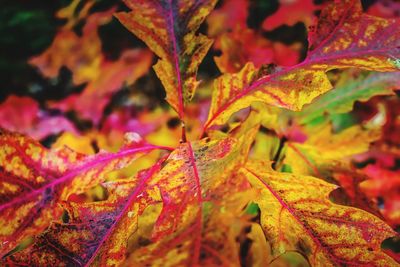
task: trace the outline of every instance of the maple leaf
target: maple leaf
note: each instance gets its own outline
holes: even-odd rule
[[[320,8],[315,5],[313,0],[288,0],[279,0],[280,4],[279,9],[275,13],[268,17],[263,21],[262,28],[268,31],[272,30],[282,25],[292,26],[299,22],[303,22],[306,26],[310,26],[313,20],[314,16],[314,12]]]
[[[128,146],[116,153],[102,153],[92,156],[86,156],[75,152],[69,149],[51,150],[46,149],[36,141],[18,134],[2,131],[0,135],[0,181],[2,190],[0,196],[0,235],[2,242],[0,252],[2,257],[25,238],[39,233],[47,227],[53,219],[61,216],[62,209],[57,203],[67,200],[70,195],[81,193],[105,180],[107,173],[121,168],[129,164],[141,154],[160,148],[156,146],[146,145],[135,147]]]
[[[252,102],[261,101],[265,103],[293,110],[300,110],[304,104],[310,103],[314,98],[330,90],[332,86],[324,72],[335,69],[354,67],[362,69],[380,71],[399,71],[397,60],[400,56],[399,41],[400,20],[378,18],[363,14],[361,4],[357,1],[343,1],[339,4],[331,4],[322,10],[318,23],[309,34],[309,51],[306,59],[299,64],[291,67],[273,70],[270,74],[254,80],[242,87],[237,88],[226,86],[224,90],[217,88],[209,117],[204,130],[215,124],[223,124],[234,112],[249,106]],[[221,77],[227,82],[235,79],[235,75]],[[251,68],[245,66],[241,72],[255,71]],[[382,37],[385,41],[381,43]]]
[[[251,184],[262,192],[256,201],[261,211],[261,223],[267,239],[271,242],[273,255],[279,255],[292,250],[297,251],[306,256],[312,266],[366,265],[383,266],[396,266],[396,262],[381,250],[381,244],[383,240],[396,234],[387,224],[367,212],[354,208],[333,204],[328,197],[329,193],[337,187],[313,177],[274,172],[266,163],[254,162],[249,162],[241,171],[247,176]]]
[[[65,131],[73,133],[77,133],[77,129],[75,127],[69,120],[64,117],[59,115],[55,116],[49,116],[39,108],[39,104],[34,100],[28,97],[21,97],[13,95],[10,95],[4,102],[0,104],[0,127],[11,131],[15,131],[26,134],[36,139],[42,139],[50,135],[59,133]]]
[[[115,15],[124,26],[144,41],[148,46],[160,59],[154,67],[155,72],[163,84],[167,94],[166,99],[177,112],[181,119],[184,115],[184,104],[192,98],[199,82],[196,79],[197,70],[200,63],[213,42],[205,36],[196,34],[197,29],[216,4],[217,0],[183,1],[170,0],[162,1],[124,0],[125,4],[133,11],[129,12],[120,12]]]

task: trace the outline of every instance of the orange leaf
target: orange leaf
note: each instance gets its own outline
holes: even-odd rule
[[[165,88],[167,94],[166,99],[178,113],[181,119],[184,115],[184,103],[190,101],[199,82],[196,80],[197,70],[200,63],[213,42],[205,36],[201,35],[196,35],[196,32],[205,18],[213,8],[217,1],[216,0],[184,1],[174,1],[170,0],[159,2],[155,1],[135,0],[124,0],[125,4],[133,11],[129,12],[120,12],[115,15],[124,26],[144,41],[148,46],[160,59],[154,67],[157,74]]]
[[[70,264],[87,265],[92,263],[102,265],[121,264],[125,259],[128,239],[137,229],[138,220],[145,219],[147,224],[153,224],[154,228],[151,234],[152,243],[148,245],[143,245],[133,253],[136,264],[154,263],[164,261],[166,266],[171,263],[176,261],[196,264],[200,259],[200,252],[202,240],[203,210],[204,196],[223,183],[238,163],[237,159],[242,151],[242,146],[234,139],[228,138],[217,141],[202,141],[183,144],[168,156],[167,161],[161,160],[146,173],[142,173],[136,178],[104,184],[111,196],[105,201],[96,203],[84,203],[80,204],[63,201],[61,205],[68,213],[68,222],[61,223],[55,222],[42,234],[35,239],[35,243],[25,250],[15,253],[7,259],[9,263],[28,263],[32,265],[57,265]],[[160,201],[163,206],[160,214],[143,218],[142,214],[146,208],[156,205]],[[114,157],[116,162],[109,162],[95,173],[122,166],[117,153]],[[99,155],[95,162],[89,161],[92,167],[91,171],[104,160]],[[124,161],[131,161],[130,151],[120,151],[124,156]],[[135,152],[144,152],[156,147],[144,147],[136,148]],[[87,179],[84,164],[79,177]],[[178,258],[172,258],[168,256],[175,252],[181,253]],[[69,192],[77,192],[77,189],[67,185]],[[219,173],[219,169],[224,169],[225,173],[222,177]],[[183,245],[181,249],[174,249],[179,244]],[[67,178],[61,178],[65,183]],[[161,164],[165,165],[160,171]],[[66,200],[65,197],[57,201]],[[68,177],[73,177],[73,172]]]
[[[88,189],[97,185],[106,179],[106,175],[111,171],[119,169],[129,164],[141,154],[160,148],[155,146],[145,145],[138,147],[126,147],[117,153],[101,153],[91,156],[82,155],[68,149],[54,150],[49,150],[43,147],[37,142],[24,136],[7,132],[0,132],[0,181],[2,190],[0,194],[0,235],[2,242],[0,252],[2,256],[21,242],[24,238],[41,233],[52,221],[60,217],[62,210],[58,203],[67,200],[70,195],[83,193]]]

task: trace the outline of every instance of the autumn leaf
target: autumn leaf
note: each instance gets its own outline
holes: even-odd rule
[[[249,4],[248,0],[231,0],[229,1],[219,1],[223,2],[220,8],[214,9],[208,17],[207,20],[208,28],[207,33],[212,37],[217,37],[221,34],[228,31],[234,31],[236,28],[241,30],[247,28],[246,23],[248,16],[248,10]]]
[[[222,0],[213,13],[217,0],[123,0],[127,7],[105,3],[89,0],[70,0],[69,5],[56,12],[56,18],[63,20],[49,48],[28,62],[50,80],[44,81],[64,90],[49,96],[28,88],[39,102],[27,97],[10,96],[0,107],[0,125],[39,138],[49,148],[22,134],[0,129],[0,265],[13,266],[324,266],[397,266],[399,261],[397,253],[400,185],[398,171],[400,154],[398,92],[399,87],[400,23],[393,12],[388,13],[379,0],[364,14],[360,1],[350,0],[321,2],[280,0],[279,8],[262,23],[260,11],[273,12],[278,2],[258,5],[248,0]],[[266,37],[289,33],[282,25],[309,24],[308,52],[303,62],[297,63],[304,50],[301,43],[283,44]],[[169,107],[158,98],[165,97],[159,83],[164,86]],[[159,58],[152,73],[153,53]],[[136,48],[120,51],[113,50],[128,45]],[[66,86],[64,69],[71,73]],[[212,45],[212,55],[202,62]],[[69,128],[63,124],[70,121],[75,124]],[[132,37],[121,25],[139,38]],[[114,24],[113,14],[121,23]],[[197,71],[204,83],[197,80]]]
[[[149,264],[168,266],[184,265],[191,266],[199,263],[199,258],[204,240],[202,227],[206,223],[205,212],[205,201],[214,202],[210,198],[218,188],[225,184],[236,169],[243,164],[249,150],[255,130],[245,127],[236,129],[235,138],[230,137],[211,140],[204,139],[200,141],[182,144],[179,149],[170,155],[167,164],[151,182],[161,190],[163,205],[162,211],[154,227],[153,237],[158,241],[134,252],[130,258],[135,261],[129,263],[142,265]],[[224,169],[223,174],[218,170]]]
[[[249,214],[247,209],[254,196],[257,192],[252,188],[247,180],[244,176],[235,173],[209,195],[206,204],[208,209],[204,217],[204,224],[202,250],[201,266],[240,266],[239,263],[243,261],[243,257],[240,253],[240,242],[236,241],[246,239],[247,230],[252,224],[251,220],[255,215]],[[257,266],[250,264],[258,260],[256,259],[248,259],[249,266]],[[253,243],[258,243],[262,242],[266,243],[265,239],[260,236],[262,240],[258,240]]]
[[[234,112],[249,106],[252,102],[259,101],[269,104],[293,110],[300,110],[304,105],[309,103],[316,97],[330,90],[332,86],[325,73],[330,70],[353,67],[369,70],[382,71],[398,71],[397,58],[400,52],[398,46],[400,29],[398,20],[377,18],[362,13],[361,4],[357,1],[345,1],[338,4],[330,4],[322,12],[319,20],[314,30],[309,33],[310,48],[306,59],[301,63],[292,67],[272,69],[271,73],[255,80],[242,87],[236,88],[226,87],[225,91],[217,88],[210,114],[204,129],[216,124],[220,124],[226,121]],[[235,75],[222,78],[228,83]],[[380,42],[382,37],[385,42]]]
[[[0,235],[2,242],[1,253],[2,257],[25,238],[40,233],[49,225],[52,220],[61,216],[62,210],[58,203],[67,200],[71,194],[79,194],[105,180],[108,172],[119,169],[129,164],[141,154],[160,148],[156,146],[146,145],[137,147],[127,146],[117,153],[99,153],[93,156],[87,156],[76,153],[68,148],[56,150],[49,150],[41,146],[38,142],[24,136],[3,131],[0,136],[1,159],[0,178],[1,186],[0,203],[1,228]]]
[[[15,254],[10,258],[10,262],[29,262],[33,265],[59,264],[86,265],[93,263],[102,265],[119,264],[124,260],[127,241],[130,235],[136,230],[138,217],[142,214],[145,208],[159,202],[164,204],[158,218],[153,218],[154,229],[151,236],[155,243],[134,252],[134,259],[136,263],[141,263],[163,261],[166,267],[177,260],[185,262],[198,262],[200,250],[201,238],[203,195],[225,181],[212,179],[220,168],[226,168],[226,178],[237,163],[236,159],[240,151],[234,138],[209,142],[205,140],[191,144],[183,144],[177,149],[171,153],[166,161],[162,160],[147,171],[136,178],[104,184],[109,189],[110,197],[103,202],[78,204],[70,203],[61,203],[68,212],[69,223],[54,223],[43,234],[36,238],[34,245],[27,250]],[[167,255],[174,252],[174,246],[182,243],[187,251],[183,251],[178,260]],[[68,255],[67,257],[57,252],[61,249]],[[165,165],[160,171],[161,164]],[[93,244],[88,246],[86,242]]]
[[[88,15],[90,10],[94,4],[94,1],[91,0],[83,2],[83,6],[79,11],[78,8],[81,4],[82,6],[82,0],[73,0],[69,5],[61,9],[56,13],[56,17],[62,19],[66,19],[67,23],[62,27],[65,29],[71,29],[76,25],[82,20],[86,18]]]
[[[377,16],[385,18],[394,18],[398,17],[398,12],[400,12],[400,3],[390,0],[389,1],[385,0],[379,0],[374,3],[368,8],[367,13],[374,16]]]
[[[218,49],[222,52],[221,56],[214,57],[215,62],[222,73],[234,73],[240,71],[247,62],[251,62],[258,68],[262,67],[265,64],[275,64],[283,66],[290,66],[298,63],[300,54],[299,51],[301,47],[299,43],[289,46],[279,42],[273,42],[268,40],[253,30],[245,28],[246,29],[236,29],[235,31],[222,34],[215,43],[214,49]]]
[[[317,134],[311,135],[304,143],[290,142],[289,140],[284,163],[289,165],[294,173],[317,176],[321,176],[320,171],[329,166],[335,165],[335,162],[344,162],[356,155],[368,151],[371,143],[380,139],[381,133],[379,130],[367,130],[358,125],[346,129],[338,133],[334,133],[330,124],[326,124],[312,129]]]
[[[28,97],[22,97],[11,95],[4,102],[0,104],[0,127],[7,129],[10,131],[14,131],[26,134],[36,139],[42,139],[53,134],[57,134],[64,131],[72,133],[77,133],[77,130],[73,124],[66,118],[60,115],[52,116],[49,115],[44,111],[39,108],[39,103]]]
[[[151,65],[153,56],[149,50],[145,49],[131,49],[123,51],[118,59],[114,61],[108,60],[102,51],[102,46],[98,31],[99,27],[110,22],[115,11],[115,8],[103,12],[99,12],[88,15],[88,9],[92,8],[93,2],[87,2],[77,19],[73,15],[79,1],[75,1],[59,12],[59,16],[65,17],[69,19],[65,25],[60,28],[50,47],[41,54],[30,59],[30,63],[38,68],[45,77],[50,78],[57,77],[61,67],[65,66],[71,71],[74,84],[79,85],[87,82],[81,94],[72,94],[60,101],[51,101],[47,104],[52,108],[58,109],[64,112],[73,111],[77,111],[79,117],[93,121],[97,125],[100,121],[105,107],[110,101],[112,96],[123,86],[131,85],[138,79],[147,73]],[[82,21],[85,23],[82,29],[82,36],[78,36],[71,28],[77,22]]]
[[[378,164],[374,164],[366,166],[362,171],[368,175],[370,179],[363,181],[360,185],[361,190],[367,194],[371,199],[375,199],[380,198],[383,203],[381,206],[382,214],[390,224],[395,226],[400,224],[400,212],[399,214],[400,199],[398,195],[398,191],[400,188],[400,179],[397,171],[390,170],[384,168]]]
[[[180,1],[170,0],[158,2],[148,1],[124,0],[125,4],[133,11],[129,12],[120,12],[115,15],[124,26],[144,41],[148,46],[160,59],[154,68],[164,87],[167,94],[166,99],[177,112],[180,118],[184,118],[184,105],[192,99],[199,82],[196,80],[197,70],[201,61],[206,54],[212,43],[212,41],[205,36],[196,34],[197,29],[216,4],[216,0],[186,1]]]
[[[294,115],[303,123],[307,123],[325,114],[332,114],[345,113],[351,111],[356,101],[360,101],[364,102],[377,95],[392,95],[394,90],[400,89],[400,83],[397,78],[400,74],[399,72],[395,72],[391,73],[373,73],[366,76],[362,75],[354,79],[349,79],[348,75],[345,75],[336,85],[334,89],[318,97],[310,104],[304,107],[301,112]]]
[[[106,11],[92,14],[86,19],[87,11],[81,16],[80,20],[86,18],[85,23],[82,30],[82,36],[78,36],[73,30],[68,27],[68,23],[58,31],[51,45],[41,54],[30,59],[29,63],[38,68],[43,75],[48,78],[52,78],[57,77],[61,67],[65,66],[72,71],[74,84],[78,85],[95,79],[100,75],[99,70],[104,59],[101,50],[101,42],[97,30],[99,26],[109,23],[115,10],[114,8]]]
[[[282,66],[290,66],[298,63],[300,55],[301,44],[297,43],[289,45],[267,39],[263,34],[256,30],[248,28],[246,22],[250,19],[248,9],[251,4],[248,0],[236,0],[232,1],[224,1],[221,7],[213,11],[207,19],[208,30],[207,34],[215,39],[213,49],[217,51],[221,51],[221,55],[214,57],[215,62],[222,73],[234,73],[240,71],[246,63],[251,62],[258,68],[265,64],[276,64]]]
[[[306,26],[310,26],[314,17],[314,12],[319,9],[318,6],[315,5],[313,0],[307,0],[303,1],[299,0],[290,1],[284,0],[279,0],[280,4],[278,9],[275,13],[268,17],[264,20],[262,25],[263,29],[269,31],[274,29],[280,26],[285,25],[292,26],[299,22],[303,22]]]
[[[329,193],[337,187],[314,177],[275,172],[271,170],[267,163],[251,162],[242,171],[248,178],[251,184],[261,191],[261,195],[255,200],[261,211],[261,224],[267,239],[271,242],[273,255],[280,255],[287,251],[297,251],[306,256],[312,266],[368,265],[379,266],[397,266],[396,262],[381,250],[382,241],[396,234],[390,227],[376,217],[364,211],[355,208],[343,206],[332,203],[329,199]]]
[[[152,61],[152,55],[149,50],[139,49],[132,49],[124,51],[118,60],[110,62],[105,60],[101,62],[101,66],[96,73],[96,77],[92,77],[90,82],[85,87],[83,92],[79,94],[73,94],[63,100],[55,102],[49,102],[50,107],[59,109],[65,112],[72,110],[77,111],[80,117],[91,120],[97,125],[101,120],[105,106],[110,102],[111,98],[122,86],[131,85],[139,78],[147,73]]]
[[[104,266],[120,264],[125,259],[127,240],[132,232],[136,230],[138,218],[148,203],[146,198],[138,195],[145,195],[146,182],[160,169],[161,163],[166,159],[162,159],[150,169],[137,177],[125,181],[109,182],[104,184],[110,195],[108,199],[102,202],[84,203],[65,202],[60,204],[67,213],[67,222],[53,222],[45,232],[36,238],[33,245],[24,251],[15,254],[7,259],[9,263],[28,263],[33,266],[49,265],[70,266],[88,266],[92,263]],[[61,255],[59,251],[65,251]]]

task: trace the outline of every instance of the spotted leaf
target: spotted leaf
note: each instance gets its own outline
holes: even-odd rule
[[[329,70],[354,67],[362,69],[378,71],[398,71],[398,59],[400,55],[399,40],[400,30],[400,21],[395,19],[383,19],[363,14],[361,4],[357,1],[343,1],[338,4],[336,2],[329,5],[323,10],[316,26],[309,34],[310,47],[306,59],[299,64],[286,68],[273,68],[265,75],[248,83],[241,87],[227,87],[228,92],[215,88],[214,100],[205,129],[215,124],[220,124],[225,121],[235,112],[250,105],[253,101],[260,101],[269,104],[293,110],[300,110],[304,105],[309,103],[316,97],[330,90],[332,86],[325,73]],[[234,75],[222,78],[228,83],[233,79]]]
[[[0,198],[0,237],[2,241],[1,252],[2,257],[25,238],[39,234],[54,220],[58,219],[61,215],[63,209],[57,204],[68,199],[71,195],[83,193],[90,188],[95,186],[106,179],[107,173],[124,167],[141,154],[157,149],[158,147],[150,145],[135,147],[127,147],[116,153],[101,153],[91,156],[79,154],[67,148],[59,150],[49,150],[41,146],[38,142],[24,136],[2,131],[0,135],[0,181],[1,185]]]
[[[68,201],[62,201],[60,207],[66,210],[68,215],[68,222],[53,222],[44,233],[35,238],[33,245],[6,258],[7,263],[22,263],[34,266],[57,265],[79,266],[92,264],[99,265],[117,265],[126,262],[142,265],[148,263],[163,262],[164,266],[169,266],[180,263],[190,265],[199,261],[202,241],[202,233],[204,205],[204,198],[214,189],[223,185],[225,176],[227,180],[237,164],[241,162],[236,160],[243,151],[243,145],[247,142],[238,142],[234,139],[228,138],[223,140],[209,141],[205,140],[197,142],[183,144],[170,154],[166,160],[162,159],[147,172],[141,173],[138,177],[104,184],[110,195],[108,199],[102,202],[86,203],[75,203]],[[128,253],[128,240],[131,236],[140,235],[142,230],[138,231],[138,225],[143,223],[143,219],[146,225],[154,225],[149,237],[151,244],[137,244],[137,248],[129,259],[124,259]],[[144,215],[146,209],[152,209],[161,202],[162,206],[160,212],[153,212],[151,216]],[[225,170],[225,175],[217,174],[221,168]],[[176,252],[178,257],[173,256]]]
[[[255,200],[261,211],[261,224],[264,230],[267,240],[271,242],[273,254],[277,256],[287,251],[295,250],[306,256],[312,266],[397,266],[396,262],[381,250],[382,241],[396,234],[388,225],[373,215],[359,209],[335,204],[329,200],[329,194],[337,187],[314,177],[275,172],[265,163],[251,162],[241,171],[246,175],[252,185],[261,191],[260,197]]]
[[[198,1],[190,0],[181,1],[173,0],[154,1],[136,0],[124,0],[125,4],[133,11],[129,12],[122,12],[115,14],[123,25],[145,42],[148,46],[160,59],[154,67],[157,74],[164,86],[167,94],[166,99],[177,112],[182,119],[184,115],[184,103],[191,99],[199,82],[196,79],[197,70],[200,63],[213,42],[205,36],[196,34],[197,29],[216,4],[216,0],[202,0]]]

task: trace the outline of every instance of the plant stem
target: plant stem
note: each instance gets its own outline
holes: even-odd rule
[[[186,143],[187,141],[186,134],[185,125],[183,121],[182,120],[181,126],[182,124],[182,132],[181,139],[181,143]]]
[[[276,170],[277,164],[282,152],[284,146],[287,141],[287,139],[284,135],[280,140],[279,146],[277,151],[273,159],[272,167],[275,171]]]

